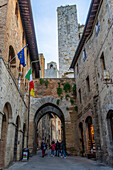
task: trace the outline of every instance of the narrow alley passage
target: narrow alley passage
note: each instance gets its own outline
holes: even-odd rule
[[[80,157],[72,157],[70,156],[65,159],[64,158],[56,157],[51,157],[50,152],[51,151],[47,151],[47,157],[46,155],[43,159],[41,156],[41,151],[38,151],[36,155],[31,158],[30,159],[28,162],[18,162],[9,167],[7,170],[112,170],[113,168],[108,167],[103,164],[97,163],[96,161],[90,160],[86,158]]]

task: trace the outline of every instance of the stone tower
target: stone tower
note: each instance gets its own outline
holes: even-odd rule
[[[78,32],[78,27],[77,12],[76,5],[68,6],[70,5],[63,7],[58,7],[57,11],[58,19],[58,40],[59,58],[59,76],[60,78],[65,77],[73,78],[74,76],[73,70],[69,70],[70,65],[74,56],[75,51],[77,47],[79,41]]]
[[[59,73],[57,69],[57,65],[56,62],[55,62],[51,61],[53,62],[47,63],[47,69],[45,71],[45,78],[58,78],[59,77]]]
[[[40,78],[44,78],[45,76],[45,59],[43,53],[40,53],[39,55],[40,65],[41,69],[40,74]]]

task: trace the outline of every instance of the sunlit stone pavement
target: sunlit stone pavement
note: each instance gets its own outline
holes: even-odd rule
[[[72,157],[70,156],[65,159],[64,158],[56,157],[51,157],[50,152],[51,151],[47,151],[47,153],[48,155],[43,158],[41,156],[41,151],[38,151],[36,155],[31,158],[30,158],[28,162],[19,162],[15,163],[8,168],[8,170],[113,170],[113,168],[108,167],[101,163],[95,162],[97,161],[90,160],[86,158],[80,157]]]

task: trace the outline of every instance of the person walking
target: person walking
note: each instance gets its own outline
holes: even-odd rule
[[[65,152],[66,148],[64,142],[62,140],[61,145],[61,159],[62,157],[66,158],[66,153]]]
[[[59,154],[60,144],[57,140],[56,145],[56,156],[60,157],[59,156]]]
[[[41,147],[42,153],[42,157],[46,156],[45,155],[45,152],[47,147],[45,142],[43,141],[45,140],[42,140]]]
[[[51,148],[51,156],[55,157],[54,156],[54,154],[56,145],[54,141],[52,141]]]

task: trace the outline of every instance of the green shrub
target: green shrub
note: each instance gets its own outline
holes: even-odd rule
[[[70,99],[71,105],[75,104],[74,103],[74,100],[72,99]]]
[[[71,90],[71,85],[67,82],[68,83],[64,83],[63,87],[64,86],[65,93],[66,92],[70,92]]]
[[[40,84],[42,85],[44,83],[44,79],[42,78],[40,78]]]
[[[68,99],[70,97],[69,94],[66,94],[65,97],[65,99]]]
[[[58,81],[58,84],[57,93],[60,97],[63,92],[63,90],[60,86],[60,83]]]
[[[47,89],[49,82],[46,78],[45,85]]]
[[[60,101],[60,99],[57,99],[57,100],[56,104],[59,105]]]
[[[72,90],[74,93],[76,90],[76,85],[73,85]]]
[[[61,96],[60,100],[61,98],[61,102],[63,100],[63,96]]]
[[[60,97],[63,92],[63,89],[59,87],[57,89],[57,93]]]

